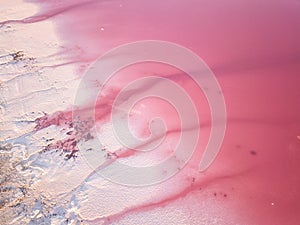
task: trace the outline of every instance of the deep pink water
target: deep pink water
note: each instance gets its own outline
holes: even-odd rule
[[[136,0],[120,1],[53,1],[36,1],[42,6],[41,13],[24,22],[34,22],[51,19],[56,22],[58,33],[64,41],[69,61],[78,65],[78,75],[83,76],[89,64],[110,49],[129,42],[141,40],[161,40],[173,42],[191,49],[205,61],[215,74],[222,89],[225,100],[228,120],[226,133],[220,154],[208,170],[203,173],[197,172],[197,167],[209,134],[210,119],[208,106],[202,93],[188,77],[183,74],[176,76],[180,71],[166,66],[148,63],[132,66],[116,74],[106,86],[105,97],[97,99],[96,118],[98,122],[108,122],[111,109],[111,105],[117,94],[129,81],[155,73],[173,80],[183,87],[190,95],[199,111],[203,131],[199,145],[193,158],[179,176],[183,177],[181,185],[170,187],[174,191],[161,196],[159,200],[131,206],[126,210],[110,217],[110,221],[117,221],[131,213],[143,212],[156,207],[162,207],[169,203],[190,195],[198,198],[200,188],[212,190],[211,196],[206,196],[205,199],[220,198],[220,207],[233,208],[235,223],[244,224],[300,224],[300,75],[300,2],[295,0],[257,1],[241,1],[237,0],[225,1],[192,0],[184,1],[140,1]],[[179,128],[177,115],[170,107],[155,99],[149,99],[145,107],[136,106],[142,114],[133,114],[131,122],[142,136],[147,136],[147,129],[141,125],[157,114],[165,118],[169,131]],[[52,124],[62,125],[65,120],[71,120],[71,111],[65,111],[60,123],[56,114],[45,119],[44,123],[39,123],[39,128]],[[168,136],[171,145],[177,140],[178,134]],[[165,144],[160,149],[163,156],[169,154]],[[133,96],[144,90],[137,89]],[[127,152],[123,157],[132,157]],[[185,180],[192,176],[196,179]]]

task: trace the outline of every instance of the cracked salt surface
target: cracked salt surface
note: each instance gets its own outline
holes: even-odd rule
[[[44,115],[45,112],[50,113],[60,109],[64,109],[72,96],[68,91],[73,79],[71,68],[50,68],[54,64],[61,64],[60,59],[55,55],[60,49],[60,43],[56,36],[52,22],[25,26],[18,24],[7,24],[1,25],[0,46],[1,116],[0,158],[1,170],[0,181],[1,185],[0,192],[0,224],[80,224],[80,218],[76,210],[78,206],[72,197],[61,199],[56,198],[56,194],[47,193],[47,187],[38,187],[46,179],[51,179],[60,172],[62,178],[66,169],[71,170],[74,165],[52,153],[42,154],[42,150],[47,144],[51,138],[58,138],[60,130],[52,127],[40,132],[34,131],[36,125],[35,120]],[[22,2],[10,1],[1,4],[1,20],[22,18],[32,15],[36,9],[35,5]],[[70,184],[56,184],[57,187],[62,186]],[[66,76],[56,76],[61,73]]]

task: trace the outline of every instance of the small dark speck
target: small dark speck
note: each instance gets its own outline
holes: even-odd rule
[[[227,194],[222,195],[225,197],[227,197]]]
[[[13,60],[17,61],[22,60],[24,56],[23,51],[19,51],[17,52],[11,54],[11,55],[13,58]]]
[[[252,155],[257,155],[257,152],[253,150],[251,150],[250,153]]]
[[[214,196],[217,196],[217,193],[215,191]]]

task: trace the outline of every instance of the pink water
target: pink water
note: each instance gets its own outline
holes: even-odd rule
[[[78,79],[84,75],[88,65],[110,49],[129,42],[143,40],[161,40],[173,42],[189,48],[200,56],[214,72],[221,86],[225,100],[228,120],[225,138],[219,155],[209,169],[203,173],[199,173],[197,167],[209,134],[210,118],[207,104],[202,92],[198,90],[193,82],[183,75],[173,77],[168,75],[178,73],[177,69],[155,64],[143,64],[130,67],[116,74],[107,86],[105,97],[98,100],[96,118],[98,122],[108,122],[113,100],[120,89],[131,80],[154,73],[172,79],[183,87],[191,96],[199,112],[203,132],[195,155],[185,168],[174,179],[173,186],[163,186],[171,191],[163,191],[151,200],[143,201],[139,204],[127,202],[127,207],[122,211],[102,218],[89,220],[98,224],[104,219],[108,223],[116,222],[131,215],[149,211],[186,199],[177,209],[193,207],[194,201],[217,201],[220,207],[231,212],[231,215],[219,214],[224,217],[223,224],[300,224],[300,83],[300,2],[295,0],[259,1],[196,1],[140,1],[136,0],[120,1],[53,1],[36,1],[42,6],[40,14],[22,22],[37,22],[43,20],[54,20],[59,34],[64,41],[64,52],[68,57],[68,63],[78,64]],[[158,114],[165,119],[169,131],[177,129],[179,125],[177,116],[170,107],[155,99],[150,99],[142,105],[135,106],[142,114],[133,114],[131,122],[141,136],[147,136],[147,129],[140,124]],[[71,120],[71,111],[62,112],[61,120],[57,120],[57,115],[48,116],[44,122],[38,124],[40,129],[51,124],[62,126],[67,121]],[[189,224],[198,224],[205,210],[200,207],[191,213]],[[167,145],[162,145],[160,151],[151,157],[161,159],[168,154]],[[169,146],[173,147],[179,137],[175,135],[169,135]],[[217,209],[209,212],[209,217],[219,217],[215,214],[223,210]],[[131,157],[134,155],[125,153],[122,157]],[[202,190],[206,190],[208,194],[202,195]],[[143,91],[139,89],[133,95]]]

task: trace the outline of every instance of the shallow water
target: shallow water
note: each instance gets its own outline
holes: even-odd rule
[[[20,60],[8,55],[4,62],[3,83],[17,95],[13,98],[6,93],[7,108],[3,114],[4,128],[2,145],[10,143],[15,154],[21,151],[30,156],[18,159],[29,164],[25,180],[34,173],[33,184],[27,184],[30,194],[24,204],[28,209],[43,208],[36,203],[33,207],[27,202],[41,192],[48,211],[32,216],[24,215],[17,220],[21,224],[28,220],[33,224],[58,224],[63,223],[80,224],[299,224],[300,149],[300,109],[299,105],[300,89],[300,26],[299,1],[262,2],[258,1],[176,1],[152,2],[128,0],[127,1],[34,1],[35,6],[40,7],[36,14],[26,19],[10,18],[2,22],[3,37],[8,39],[7,31],[23,35],[22,48],[28,48],[35,60],[24,57]],[[213,123],[209,107],[212,103],[205,98],[205,93],[215,91],[204,85],[202,91],[189,76],[181,70],[165,64],[146,62],[132,65],[116,72],[106,84],[101,75],[82,92],[91,93],[103,87],[95,106],[95,118],[96,130],[92,131],[89,110],[93,103],[88,98],[74,114],[82,117],[78,121],[72,119],[72,108],[79,83],[98,57],[102,56],[108,51],[121,45],[141,40],[160,40],[175,43],[191,50],[203,60],[214,74],[221,88],[218,94],[223,96],[226,106],[226,132],[219,154],[207,170],[199,172],[199,163],[204,154],[212,129],[218,127],[218,123]],[[191,115],[186,127],[180,127],[180,112],[163,100],[148,96],[150,92],[164,89],[163,93],[171,93],[170,89],[161,87],[159,82],[149,81],[123,92],[118,113],[122,115],[128,99],[144,96],[148,97],[134,106],[130,113],[129,124],[134,134],[140,138],[147,138],[150,134],[148,126],[152,118],[161,117],[166,124],[166,135],[162,143],[154,152],[142,153],[126,148],[117,141],[112,130],[111,114],[118,93],[130,83],[138,79],[153,76],[167,79],[182,87],[185,93],[189,95],[197,112],[200,124],[195,124]],[[149,166],[166,158],[174,153],[181,136],[180,130],[190,138],[198,134],[196,128],[200,128],[200,138],[192,157],[178,173],[166,181],[152,186],[136,187],[116,184],[101,177],[101,171],[105,170],[119,177],[110,165],[118,161],[134,166]],[[105,60],[112,65],[118,64],[125,56],[116,54]],[[21,63],[28,65],[36,65],[37,71],[31,68],[32,75],[26,76]],[[49,44],[43,31],[56,34],[55,44]],[[25,43],[33,35],[25,32],[31,25],[37,41]],[[32,121],[28,126],[17,124],[25,117]],[[17,75],[12,75],[17,82],[11,81],[9,73],[14,71]],[[186,155],[180,155],[178,163],[181,167],[180,159],[185,159]],[[100,140],[101,146],[97,148],[95,140]],[[28,98],[27,92],[37,94]],[[96,166],[90,161],[96,157]],[[161,176],[165,171],[155,171]],[[11,132],[15,126],[19,129]],[[42,150],[42,154],[33,154]],[[173,162],[166,168],[172,168]],[[13,218],[7,218],[9,224]],[[12,107],[17,104],[17,111]]]

